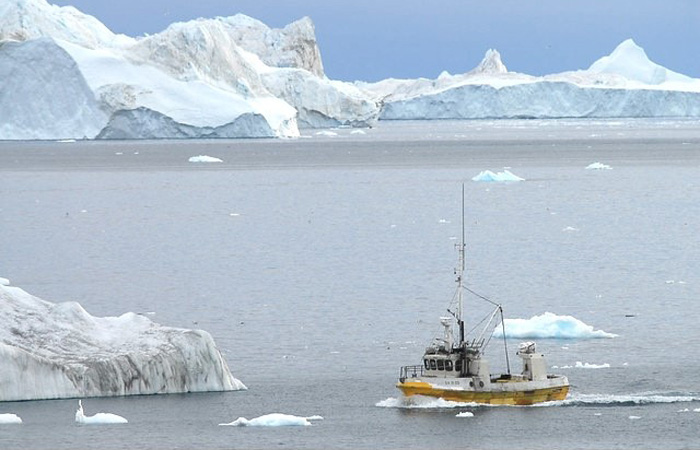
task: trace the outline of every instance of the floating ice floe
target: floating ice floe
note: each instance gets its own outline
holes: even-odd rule
[[[456,417],[474,417],[474,414],[471,412],[465,411],[467,412],[461,412],[456,415]]]
[[[319,131],[315,133],[318,136],[337,136],[337,133],[332,131],[326,130],[322,130],[324,131]]]
[[[568,232],[572,232],[579,231],[579,229],[574,227],[568,226],[561,231]]]
[[[75,419],[76,423],[91,425],[118,424],[123,424],[128,423],[128,420],[121,416],[115,414],[109,413],[98,413],[94,415],[90,416],[85,416],[83,409],[82,402],[83,401],[79,400],[79,406],[76,412]]]
[[[312,421],[324,420],[322,416],[316,415],[304,417],[278,413],[271,413],[249,420],[244,417],[240,417],[231,423],[223,423],[218,425],[223,426],[248,426],[271,427],[294,426],[310,426]]]
[[[495,173],[490,170],[485,170],[480,172],[479,174],[472,178],[473,181],[488,182],[503,182],[520,181],[524,181],[525,179],[518,176],[506,169],[504,171]]]
[[[564,366],[560,367],[556,366],[553,366],[553,368],[566,369],[577,368],[590,369],[594,369],[611,368],[610,364],[606,363],[602,364],[598,364],[582,363],[581,361],[577,361],[575,365],[573,366]]]
[[[194,156],[189,158],[189,162],[198,163],[214,163],[223,162],[222,160],[218,158],[205,155],[197,155],[199,156]]]
[[[10,413],[4,413],[0,414],[0,425],[7,424],[20,424],[22,423],[22,419],[18,416],[16,414]]]
[[[529,319],[505,319],[505,328],[506,336],[510,338],[527,339],[544,339],[548,338],[563,339],[581,339],[604,338],[613,338],[618,335],[601,330],[596,330],[591,326],[571,316],[560,316],[547,311],[544,314],[534,316]],[[503,333],[502,328],[498,326],[493,333],[495,337],[502,337]]]
[[[585,168],[588,170],[611,170],[612,168],[611,166],[599,162],[595,162],[590,164]]]

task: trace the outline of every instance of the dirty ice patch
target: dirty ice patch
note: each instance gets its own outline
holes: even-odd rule
[[[269,427],[300,426],[310,426],[312,421],[323,420],[323,417],[316,415],[307,417],[303,417],[279,413],[271,413],[248,420],[244,417],[240,417],[233,422],[218,424],[221,426],[235,426],[242,427],[246,426]]]
[[[220,159],[215,157],[204,155],[200,155],[196,156],[190,157],[188,161],[194,163],[217,163],[224,162]]]
[[[506,337],[510,338],[525,339],[545,339],[549,338],[558,339],[580,339],[613,338],[618,336],[615,334],[606,332],[602,330],[596,330],[591,326],[571,316],[560,316],[547,311],[544,314],[535,316],[529,319],[504,319]],[[502,327],[497,327],[493,333],[494,337],[503,337],[503,332]]]
[[[520,177],[506,169],[501,172],[493,172],[490,170],[486,170],[482,171],[477,175],[472,178],[473,181],[484,182],[506,182],[521,181],[525,181],[525,179]]]
[[[610,166],[599,162],[595,162],[590,164],[585,168],[588,170],[610,170],[613,168]]]

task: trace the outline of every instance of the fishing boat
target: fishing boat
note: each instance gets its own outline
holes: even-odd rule
[[[522,371],[518,374],[511,374],[502,306],[466,287],[464,283],[465,252],[464,215],[464,187],[462,187],[462,241],[456,245],[459,255],[458,265],[455,270],[457,290],[448,310],[449,316],[439,318],[443,328],[443,334],[435,338],[425,351],[421,365],[401,366],[399,381],[396,386],[408,397],[416,395],[436,397],[452,401],[504,405],[525,405],[566,399],[569,389],[567,376],[548,374],[544,355],[538,352],[535,342],[521,343],[516,354],[522,359]],[[483,355],[499,320],[502,330],[505,353],[506,373],[495,375],[490,373],[488,361]],[[466,333],[463,317],[465,292],[491,304],[490,311],[477,327]]]

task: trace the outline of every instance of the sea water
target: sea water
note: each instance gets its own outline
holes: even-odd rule
[[[321,134],[308,130],[297,140],[0,143],[0,275],[34,295],[53,302],[77,301],[94,316],[113,316],[134,310],[164,325],[205,329],[212,334],[235,375],[250,388],[241,392],[84,399],[85,413],[109,412],[128,418],[128,425],[82,426],[73,421],[78,400],[32,401],[0,404],[0,413],[17,413],[23,424],[0,426],[0,446],[23,448],[219,448],[466,447],[489,448],[683,448],[700,446],[700,386],[699,382],[700,252],[700,124],[696,121],[574,121],[383,122],[362,134],[344,128]],[[526,319],[546,313],[573,317],[616,338],[538,339],[551,371],[568,375],[572,387],[567,401],[532,407],[488,407],[422,399],[406,403],[395,386],[401,365],[418,364],[425,347],[436,333],[454,292],[455,245],[461,234],[461,185],[465,188],[466,285],[504,307],[506,319]],[[325,418],[303,427],[219,427],[240,417],[251,419],[273,413]],[[471,181],[480,171],[506,170],[526,180],[508,183]],[[494,372],[504,370],[502,342],[487,351]],[[482,301],[469,297],[465,312],[481,319]],[[521,370],[515,354],[519,340],[508,341],[512,371]],[[221,162],[189,162],[192,156],[219,158]],[[585,169],[596,162],[610,166],[607,170]]]

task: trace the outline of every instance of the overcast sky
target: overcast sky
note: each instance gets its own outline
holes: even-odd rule
[[[351,0],[48,0],[57,5],[71,5],[97,18],[115,32],[136,36],[161,31],[170,23],[204,17],[227,16],[242,13],[260,20],[276,29],[306,15],[313,20],[326,74],[332,79],[374,81],[390,77],[399,78],[436,77],[440,72],[463,73],[475,67],[489,48],[498,49],[508,70],[538,75],[586,68],[597,59],[610,53],[623,40],[631,38],[645,50],[650,59],[674,71],[700,78],[700,0]]]

